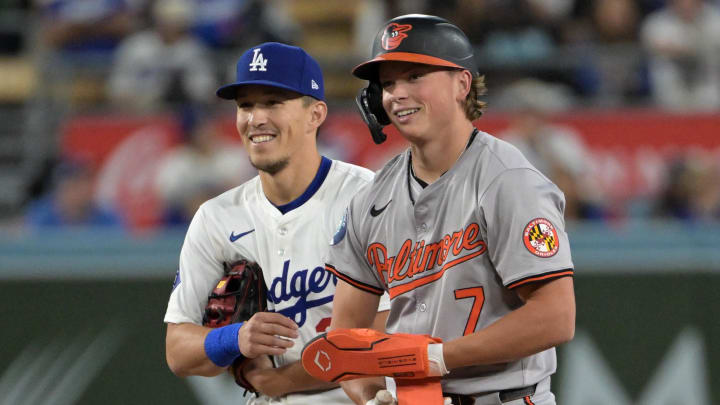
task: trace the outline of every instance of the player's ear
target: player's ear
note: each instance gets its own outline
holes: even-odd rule
[[[309,113],[308,117],[310,126],[315,129],[319,128],[325,120],[327,116],[328,110],[327,105],[325,102],[313,99],[312,103],[309,107]]]
[[[455,82],[458,90],[457,97],[457,101],[464,103],[471,89],[472,83],[472,74],[467,70],[463,70],[456,72],[455,77],[456,81]]]

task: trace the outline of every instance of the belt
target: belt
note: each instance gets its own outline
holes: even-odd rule
[[[511,389],[500,391],[498,393],[500,401],[504,403],[535,394],[537,384],[534,385],[516,389]],[[473,405],[475,400],[472,396],[460,394],[443,393],[443,396],[451,398],[453,405]]]
[[[528,396],[532,396],[535,393],[537,384],[523,388],[504,390],[499,392],[499,398],[501,402],[505,403],[510,401]]]

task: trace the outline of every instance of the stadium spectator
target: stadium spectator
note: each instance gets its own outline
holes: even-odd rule
[[[590,157],[579,135],[571,128],[554,124],[549,120],[552,114],[568,109],[573,102],[569,90],[557,85],[553,86],[533,79],[525,79],[517,82],[508,87],[498,100],[498,104],[507,108],[513,112],[509,128],[497,135],[516,146],[530,162],[534,166],[549,178],[562,190],[566,197],[565,218],[570,219],[600,219],[604,216],[597,189],[594,185]]]
[[[698,0],[670,0],[666,7],[651,14],[643,23],[641,35],[642,42],[650,57],[650,71],[651,89],[655,102],[662,107],[674,110],[715,110],[720,108],[720,8],[716,4]]]
[[[191,35],[189,29],[195,10],[190,0],[159,0],[153,4],[152,13],[154,27],[130,36],[120,45],[112,71],[108,92],[112,101],[120,107],[142,109],[163,107],[163,103],[184,103],[188,102],[206,104],[212,99],[217,80],[207,48],[198,39]]]
[[[37,0],[36,5],[41,18],[41,39],[49,48],[65,52],[104,52],[108,54],[114,50],[120,40],[132,32],[134,28],[133,19],[134,11],[127,0]]]
[[[99,206],[94,199],[94,170],[89,164],[78,161],[66,160],[57,165],[54,171],[51,191],[46,195],[33,202],[29,206],[25,217],[27,226],[32,229],[49,228],[91,226],[97,226],[119,228],[124,228],[122,219],[118,214],[108,207]]]
[[[202,117],[195,111],[185,110],[181,118],[184,137],[183,143],[169,152],[160,162],[155,183],[157,192],[165,208],[164,223],[169,226],[189,224],[198,207],[208,199],[227,189],[237,186],[256,174],[255,170],[251,165],[240,142],[234,142],[219,131],[215,122],[206,117]]]
[[[27,27],[26,22],[29,18],[30,0],[15,0],[17,1],[4,2],[0,3],[0,19],[4,20],[0,29],[0,56],[4,57],[11,56],[17,56],[26,51],[26,47],[30,45],[26,33]]]
[[[598,47],[592,60],[599,74],[599,80],[596,96],[597,104],[617,106],[629,102],[631,98],[644,95],[644,85],[646,81],[641,73],[643,64],[637,51],[637,44],[639,25],[639,10],[634,0],[604,0],[594,2],[592,18],[595,34],[593,41]]]
[[[593,2],[593,19],[595,30],[597,33],[596,39],[604,43],[624,43],[637,40],[639,11],[634,1],[630,0],[605,0]]]
[[[562,18],[558,11],[552,11],[541,6],[542,2],[526,0],[515,0],[502,2],[487,2],[481,25],[485,25],[488,31],[480,38],[475,34],[470,39],[474,41],[482,40],[482,51],[480,55],[482,59],[503,65],[521,65],[531,62],[536,62],[548,57],[555,51],[557,45],[553,29]],[[471,21],[461,21],[462,27],[478,24]]]
[[[252,44],[266,42],[280,42],[289,43],[298,38],[299,28],[288,12],[288,2],[275,0],[193,0],[195,9],[191,27],[192,33],[211,49],[229,49],[244,48]]]
[[[657,205],[656,214],[661,217],[678,219],[692,222],[697,221],[716,221],[720,219],[720,176],[718,164],[710,155],[699,153],[687,153],[676,159],[670,166],[665,187],[661,194]]]
[[[38,40],[32,42],[32,54],[37,62],[38,82],[43,82],[46,110],[91,105],[104,101],[105,97],[104,87],[108,68],[111,64],[114,53],[122,40],[133,33],[136,29],[138,5],[132,0],[35,0],[35,5],[39,22],[28,25],[37,27],[33,30]],[[48,121],[48,117],[43,115],[32,121],[41,122]]]

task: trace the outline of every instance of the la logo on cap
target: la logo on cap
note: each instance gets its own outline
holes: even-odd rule
[[[268,60],[264,58],[261,52],[261,48],[257,48],[252,51],[254,51],[253,60],[249,65],[250,67],[249,71],[267,71],[266,67]]]

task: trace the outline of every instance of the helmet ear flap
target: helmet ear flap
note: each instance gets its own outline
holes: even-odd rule
[[[356,98],[356,102],[364,121],[368,126],[371,132],[373,139],[376,144],[380,144],[386,140],[387,136],[382,130],[384,126],[390,124],[390,120],[382,105],[382,88],[379,82],[375,81],[370,81],[368,87],[361,90]]]
[[[368,102],[370,110],[376,117],[379,123],[384,126],[389,125],[391,122],[382,104],[382,94],[383,92],[382,87],[379,82],[370,80],[367,93]]]

